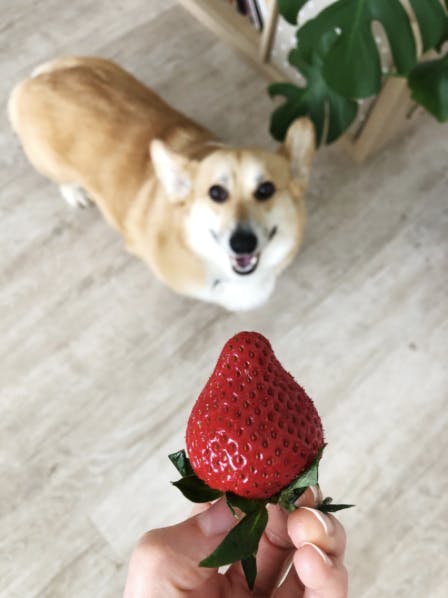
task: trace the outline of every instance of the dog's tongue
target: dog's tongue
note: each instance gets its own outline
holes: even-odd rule
[[[252,254],[248,254],[246,255],[240,255],[235,258],[236,262],[240,268],[245,268],[249,267],[252,263],[253,259],[253,255]]]

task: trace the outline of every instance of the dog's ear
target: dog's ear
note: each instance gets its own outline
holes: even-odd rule
[[[304,116],[295,120],[288,129],[284,143],[281,151],[286,154],[290,162],[294,179],[307,184],[309,177],[311,164],[313,156],[315,152],[315,135],[314,126],[310,120]]]
[[[193,185],[191,168],[191,164],[189,160],[183,156],[169,149],[167,145],[160,140],[156,139],[151,142],[150,147],[150,154],[157,177],[163,186],[169,199],[174,202],[181,201],[191,192]]]

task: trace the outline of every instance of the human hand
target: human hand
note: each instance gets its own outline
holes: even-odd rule
[[[170,527],[152,530],[144,535],[134,551],[130,561],[124,598],[216,598],[220,597],[239,598],[257,597],[294,598],[346,598],[348,586],[347,572],[343,564],[345,545],[345,533],[343,527],[334,516],[312,509],[315,498],[309,489],[302,497],[300,503],[301,507],[288,515],[276,505],[269,505],[269,522],[260,542],[257,557],[258,572],[253,593],[248,590],[242,567],[239,563],[232,565],[225,574],[219,574],[217,570],[197,566],[199,561],[212,552],[236,522],[223,498],[213,504],[200,507],[201,512],[181,523]],[[292,561],[293,565],[280,587],[277,586]]]

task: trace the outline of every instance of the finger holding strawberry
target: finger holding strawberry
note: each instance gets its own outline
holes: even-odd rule
[[[263,572],[262,560],[263,550],[256,559],[257,552],[268,522],[268,504],[278,505],[286,512],[294,512],[307,489],[318,484],[318,465],[325,445],[322,423],[314,404],[303,389],[277,360],[267,339],[257,332],[239,332],[225,344],[213,372],[193,407],[187,426],[186,437],[187,455],[183,450],[169,456],[183,478],[173,484],[180,489],[186,497],[195,502],[208,502],[224,496],[230,511],[238,521],[211,554],[199,562],[202,567],[215,568],[240,561],[249,589],[254,588],[258,568]],[[351,505],[333,505],[328,497],[317,506],[321,512],[335,511]],[[318,546],[312,543],[307,546],[308,560],[320,555]]]
[[[144,535],[134,551],[130,562],[124,598],[157,598],[163,597],[178,598],[188,596],[195,598],[244,598],[252,595],[274,598],[347,598],[347,576],[343,563],[345,536],[342,526],[334,517],[316,511],[313,493],[309,490],[302,495],[299,508],[290,514],[277,505],[268,505],[269,521],[260,541],[257,555],[258,573],[253,591],[248,589],[243,570],[239,563],[233,564],[225,574],[219,574],[216,569],[197,567],[198,559],[210,552],[236,523],[223,497],[212,504],[203,503],[195,508],[196,515],[174,526],[153,530]],[[281,586],[278,584],[292,560],[293,564]]]

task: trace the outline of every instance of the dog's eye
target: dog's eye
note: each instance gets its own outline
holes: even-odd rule
[[[212,200],[220,203],[225,201],[228,197],[228,192],[225,188],[220,185],[213,185],[209,190],[209,195]]]
[[[275,186],[271,181],[267,181],[260,184],[256,190],[254,194],[255,198],[262,201],[270,198],[276,192]]]

